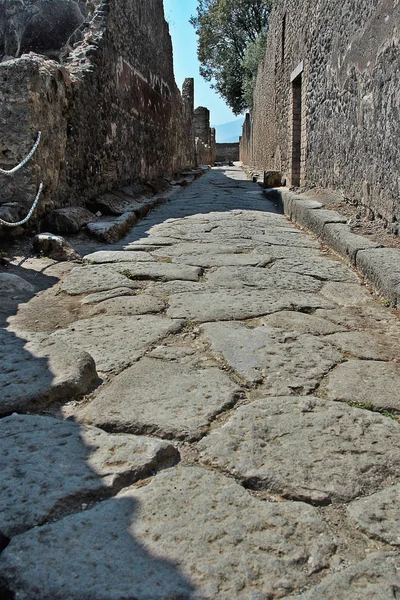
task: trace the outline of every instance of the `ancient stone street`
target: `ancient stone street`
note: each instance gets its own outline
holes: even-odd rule
[[[4,278],[2,317],[8,317],[0,336],[0,490],[0,598],[7,600],[384,600],[400,598],[400,322],[396,314],[369,291],[356,272],[281,213],[239,167],[215,167],[147,215],[121,241],[105,246],[81,237],[68,240],[85,256],[81,264],[26,261]]]

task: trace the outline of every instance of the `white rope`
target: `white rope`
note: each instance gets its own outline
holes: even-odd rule
[[[33,147],[27,156],[24,158],[22,162],[17,165],[17,166],[10,170],[5,170],[0,168],[0,173],[4,174],[9,175],[14,173],[23,167],[29,160],[33,155],[37,148],[40,142],[41,134],[40,130],[38,133],[37,139]]]
[[[6,226],[9,227],[16,227],[22,225],[28,221],[32,215],[35,209],[42,191],[43,187],[43,183],[40,183],[38,191],[33,204],[29,212],[26,217],[22,220],[16,223],[10,223],[0,218],[0,225]]]

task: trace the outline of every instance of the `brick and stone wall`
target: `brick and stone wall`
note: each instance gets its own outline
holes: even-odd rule
[[[400,4],[389,0],[306,0],[299,5],[296,0],[280,0],[272,12],[266,56],[259,69],[252,113],[245,120],[241,142],[241,160],[246,164],[262,169],[282,171],[289,185],[330,187],[343,190],[345,195],[365,206],[370,213],[383,218],[389,223],[400,221],[400,176],[399,172],[400,108],[400,55],[399,48]]]
[[[239,161],[239,142],[234,143],[216,143],[216,161],[219,162]]]
[[[103,1],[97,7],[92,19],[86,23],[81,39],[62,64],[33,53],[0,64],[0,167],[9,168],[19,162],[33,144],[38,131],[42,131],[42,141],[34,157],[23,170],[13,177],[1,176],[0,205],[10,203],[23,215],[31,204],[39,182],[43,180],[44,188],[37,214],[62,206],[83,205],[92,196],[130,181],[152,179],[194,166],[195,160],[193,130],[193,85],[187,80],[183,98],[176,85],[173,73],[172,48],[168,25],[164,19],[163,0],[147,0],[143,2],[128,0]]]

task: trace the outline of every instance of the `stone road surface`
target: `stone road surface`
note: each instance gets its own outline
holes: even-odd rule
[[[285,218],[237,168],[215,168],[142,220],[122,242],[93,252],[48,289],[32,295],[32,283],[8,276],[6,293],[21,302],[1,335],[0,460],[0,597],[6,600],[321,600],[387,600],[400,598],[400,426],[400,323],[396,315],[376,301],[352,270]]]

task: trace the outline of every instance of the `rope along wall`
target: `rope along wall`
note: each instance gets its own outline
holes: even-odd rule
[[[43,187],[43,183],[40,183],[39,188],[33,203],[26,217],[20,221],[13,223],[8,222],[0,218],[0,225],[8,227],[15,227],[20,226],[27,222],[31,217],[38,203]],[[35,152],[39,145],[41,137],[41,132],[39,131],[36,141],[34,145],[28,155],[16,166],[10,170],[5,170],[0,168],[0,173],[6,175],[11,175],[19,170],[28,162]]]

